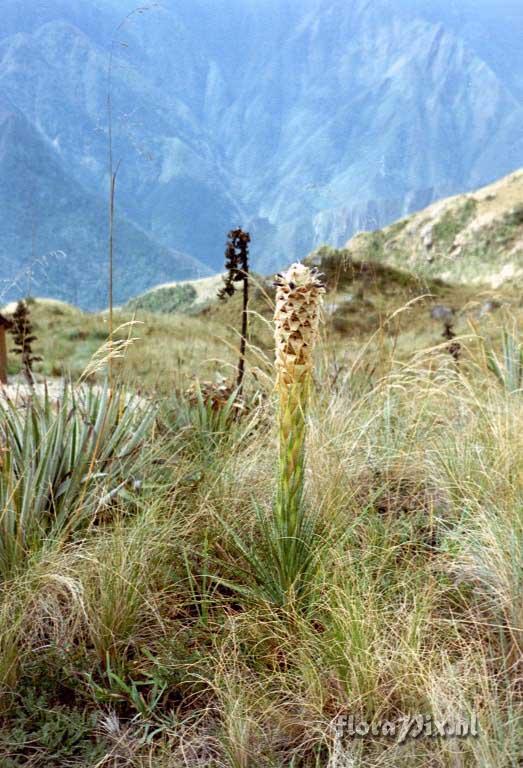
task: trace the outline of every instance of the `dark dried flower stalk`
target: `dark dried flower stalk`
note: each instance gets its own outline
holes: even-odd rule
[[[221,300],[225,300],[234,294],[236,288],[235,284],[241,282],[243,286],[243,296],[242,319],[239,359],[236,385],[239,393],[241,393],[245,369],[245,355],[248,327],[249,276],[249,266],[248,262],[250,237],[249,233],[239,228],[229,231],[225,254],[225,266],[227,273],[224,279],[224,285],[218,292],[218,296]]]
[[[452,356],[456,363],[459,362],[461,355],[461,346],[459,342],[452,341],[456,335],[453,329],[453,323],[450,319],[444,320],[444,330],[442,334],[443,338],[451,342],[448,346],[447,350],[451,356]]]
[[[32,371],[33,363],[40,361],[42,358],[33,354],[32,347],[37,338],[33,333],[33,329],[30,317],[29,307],[25,301],[19,301],[12,318],[13,324],[10,332],[13,336],[15,345],[14,353],[20,355],[24,373],[30,385],[34,385],[34,379]]]

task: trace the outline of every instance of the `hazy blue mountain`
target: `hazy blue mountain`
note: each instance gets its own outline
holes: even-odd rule
[[[0,231],[0,301],[31,293],[70,300],[83,307],[103,306],[107,300],[107,209],[102,199],[84,189],[64,172],[53,151],[26,118],[15,110],[0,106],[0,178],[10,182],[0,185],[1,226]],[[184,279],[206,270],[189,257],[158,244],[135,224],[118,214],[115,225],[118,236],[115,243],[115,300],[119,303],[140,292],[143,286],[172,279],[173,273]]]
[[[122,299],[157,282],[220,269],[227,228],[240,224],[252,230],[254,266],[263,271],[278,267],[325,241],[338,246],[359,229],[374,228],[430,203],[435,198],[477,187],[523,165],[523,64],[518,55],[523,34],[523,16],[514,0],[242,0],[170,0],[132,16],[115,32],[135,4],[126,0],[51,0],[35,6],[31,0],[3,0],[0,34],[0,95],[24,121],[32,151],[42,157],[39,174],[19,167],[16,184],[7,172],[0,177],[0,198],[9,197],[9,214],[0,210],[0,242],[14,275],[27,262],[28,254],[63,249],[73,278],[60,281],[61,294],[69,298],[89,259],[102,281],[90,277],[87,305],[104,304],[107,173],[107,105],[109,54],[115,40],[112,79],[114,158],[121,163],[118,180],[117,265],[122,274],[136,265],[136,278],[119,285]],[[66,195],[68,203],[67,223],[50,225],[49,210]],[[27,230],[28,194],[31,200],[32,239]],[[131,227],[140,242],[129,242],[126,228]]]

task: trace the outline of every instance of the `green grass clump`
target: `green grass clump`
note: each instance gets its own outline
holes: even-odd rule
[[[502,343],[501,356],[498,357],[495,350],[491,347],[486,350],[488,368],[494,374],[501,385],[510,394],[523,391],[523,343],[520,339],[517,330],[509,331],[503,327],[502,336]]]

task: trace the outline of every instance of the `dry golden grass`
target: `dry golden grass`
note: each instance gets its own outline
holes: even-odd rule
[[[186,401],[181,394],[194,373],[204,379],[235,365],[237,335],[217,309],[198,317],[142,317],[118,370],[125,381],[157,395],[161,413],[133,470],[131,489],[73,535],[41,538],[0,588],[0,677],[3,687],[0,736],[0,763],[2,767],[124,766],[170,768],[464,768],[517,768],[523,758],[522,697],[523,631],[523,394],[508,392],[488,368],[484,338],[492,338],[498,354],[502,311],[479,318],[471,303],[456,325],[464,349],[457,367],[422,301],[403,307],[396,294],[383,304],[395,318],[351,333],[337,331],[327,317],[317,355],[311,406],[307,418],[306,507],[315,512],[314,563],[302,603],[278,606],[264,588],[272,579],[265,521],[274,505],[277,452],[276,412],[272,384],[270,329],[260,317],[252,333],[259,342],[249,350],[245,416],[236,420]],[[77,376],[107,333],[103,318],[36,304],[34,314],[48,371],[58,372],[68,360]],[[462,739],[347,739],[340,758],[333,725],[340,714],[375,722],[417,713],[443,719],[478,717],[479,736]],[[259,558],[260,569],[241,556],[237,541],[249,542]],[[516,296],[503,295],[516,319],[520,319]],[[464,305],[475,297],[457,291]]]

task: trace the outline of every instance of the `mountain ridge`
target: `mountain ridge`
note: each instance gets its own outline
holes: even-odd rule
[[[305,3],[201,2],[170,3],[129,19],[116,36],[112,84],[114,156],[121,163],[117,191],[117,210],[150,239],[152,251],[164,248],[191,256],[195,274],[222,269],[224,235],[231,226],[242,225],[253,233],[252,260],[259,272],[278,268],[325,242],[339,247],[358,229],[375,229],[447,195],[473,189],[523,165],[522,100],[498,53],[501,35],[519,34],[501,26],[493,48],[474,29],[459,37],[460,16],[428,2],[424,11],[413,11],[409,0],[396,3],[328,0],[310,0]],[[79,184],[102,203],[107,197],[107,74],[111,41],[118,23],[134,4],[52,0],[28,19],[21,19],[22,2],[9,0],[0,39],[0,86],[4,95],[46,139],[70,184]],[[187,277],[174,270],[172,275],[158,274],[154,283]],[[43,251],[61,247],[56,240],[40,243]],[[18,217],[26,217],[23,194],[18,201]],[[479,8],[476,23],[493,16]],[[45,206],[35,212],[36,219],[45,218]]]
[[[350,258],[371,260],[407,270],[421,277],[438,278],[455,284],[480,285],[498,288],[505,284],[523,278],[523,168],[495,182],[468,193],[439,200],[425,208],[380,230],[370,233],[358,233],[345,244],[346,252]]]
[[[324,245],[308,255],[304,261],[323,270],[327,264],[330,272],[338,277],[352,264],[357,273],[366,264],[371,271],[384,270],[382,282],[386,289],[388,268],[391,275],[397,270],[397,284],[418,284],[421,293],[439,283],[450,290],[466,287],[472,295],[477,288],[499,290],[523,277],[523,168],[493,183],[465,194],[448,197],[393,223],[381,230],[357,233],[340,250]],[[218,275],[194,280],[174,281],[157,285],[131,299],[126,308],[155,313],[190,312],[204,311],[208,305],[216,304],[218,289],[223,283],[222,275]],[[263,284],[268,292],[272,283],[271,275],[258,276],[254,280],[255,289]]]
[[[107,291],[106,265],[108,218],[105,204],[62,173],[60,165],[43,137],[16,109],[0,104],[0,177],[13,179],[9,190],[0,186],[0,203],[5,222],[0,231],[0,266],[3,277],[0,283],[0,294],[3,301],[8,301],[22,292],[43,291],[61,299],[73,297],[79,307],[105,306]],[[206,272],[206,268],[185,255],[156,245],[138,226],[119,214],[115,220],[115,301],[125,299],[145,283],[152,284],[160,273],[167,279],[174,273],[184,277]],[[25,194],[25,216],[21,220],[16,204],[16,182],[23,178],[27,187],[17,189],[20,197]],[[43,253],[37,251],[37,242],[56,242],[56,247]],[[17,247],[18,268],[13,270],[12,243]],[[46,209],[46,217],[35,218],[35,210]],[[131,264],[126,257],[129,246],[134,254]],[[82,211],[82,218],[77,217],[77,210]]]

